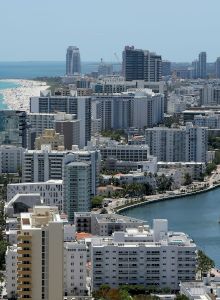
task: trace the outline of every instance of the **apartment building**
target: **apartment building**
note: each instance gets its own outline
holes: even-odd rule
[[[11,145],[1,145],[0,148],[0,174],[9,173],[16,173],[20,171],[21,170],[22,162],[22,157],[23,153],[25,150],[24,148]]]
[[[74,223],[77,232],[87,232],[93,234],[91,235],[100,236],[107,236],[111,235],[114,231],[126,231],[127,228],[139,228],[137,227],[142,226],[146,223],[145,222],[141,220],[129,217],[116,214],[101,214],[85,212],[76,212],[74,215]]]
[[[91,259],[92,267],[91,272],[92,290],[96,290],[103,284],[107,284],[113,288],[128,284],[133,285],[137,285],[165,287],[169,287],[174,290],[179,290],[179,282],[185,280],[195,280],[196,272],[196,245],[186,234],[178,232],[168,232],[168,220],[154,220],[153,225],[153,231],[146,227],[140,227],[137,229],[129,229],[125,232],[115,232],[112,237],[93,238],[91,244]]]
[[[207,158],[208,144],[208,129],[205,127],[194,126],[190,122],[183,126],[175,128],[159,127],[150,128],[145,130],[146,136],[146,142],[150,149],[150,154],[157,157],[158,161],[183,162],[188,162],[192,161],[197,162],[206,162]]]
[[[17,245],[10,245],[12,246],[8,246],[6,252],[5,256],[6,272],[6,280],[5,284],[7,295],[7,296],[9,299],[17,296],[17,255],[18,257],[17,250]]]
[[[64,212],[67,213],[69,222],[73,222],[74,218],[74,212],[86,212],[91,210],[92,185],[91,174],[91,163],[81,162],[70,162],[64,166],[63,194],[64,198]]]
[[[20,229],[18,233],[18,241],[19,239],[17,254],[17,289],[18,299],[25,299],[27,298],[35,300],[43,299],[54,300],[61,300],[63,296],[63,224],[58,213],[57,208],[45,206],[35,206],[32,213],[21,213],[20,218]]]
[[[99,147],[103,161],[111,157],[121,161],[146,161],[148,158],[149,153],[149,149],[148,145],[123,145],[118,143],[114,141],[110,141],[106,144],[99,145]]]
[[[64,242],[64,296],[72,296],[70,295],[78,296],[82,296],[87,295],[88,291],[87,280],[87,246],[83,243],[79,243],[75,241],[70,242]]]
[[[56,96],[51,96],[48,92],[48,95],[37,97],[30,97],[30,113],[49,113],[64,112],[68,114],[72,114],[76,116],[76,119],[80,119],[80,143],[79,147],[82,148],[87,145],[87,143],[91,138],[91,98],[89,97]]]

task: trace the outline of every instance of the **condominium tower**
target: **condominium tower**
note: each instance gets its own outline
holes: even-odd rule
[[[63,299],[63,224],[61,220],[56,207],[40,206],[35,206],[32,213],[21,213],[20,220],[20,229],[18,233],[18,241],[19,239],[17,254],[18,252],[17,263],[17,289],[18,299],[28,299],[37,300],[42,299],[55,300],[59,300]]]
[[[161,76],[162,60],[161,56],[151,52],[147,50],[137,49],[134,48],[134,46],[125,46],[122,56],[123,60],[123,64],[122,67],[123,71],[123,75],[127,81],[138,80],[144,80],[148,82],[156,82],[161,80]]]
[[[33,113],[49,113],[64,112],[68,114],[74,114],[76,118],[80,120],[80,142],[79,147],[82,148],[87,145],[87,143],[91,138],[91,97],[82,97],[50,96],[41,96],[39,97],[30,97],[30,111]]]
[[[187,123],[186,126],[179,127],[177,128],[157,127],[146,129],[146,142],[150,149],[150,154],[156,156],[159,162],[160,161],[175,162],[184,161],[188,162],[192,161],[197,162],[206,162],[207,157],[208,145],[208,129],[205,127],[201,127],[195,126],[191,123]]]
[[[86,212],[91,210],[91,196],[92,192],[91,169],[91,164],[84,162],[72,162],[65,165],[64,170],[64,212],[66,212],[68,216],[68,221],[71,222],[74,220],[74,212]]]
[[[79,74],[81,73],[81,66],[80,55],[79,48],[75,46],[70,46],[67,48],[66,57],[66,75],[70,75]]]

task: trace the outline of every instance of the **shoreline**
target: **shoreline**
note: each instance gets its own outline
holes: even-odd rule
[[[30,97],[35,96],[40,96],[40,91],[44,91],[50,87],[46,84],[46,82],[30,80],[22,79],[1,79],[0,82],[9,82],[14,83],[18,85],[18,87],[11,88],[5,89],[0,90],[0,93],[3,97],[2,103],[4,103],[8,108],[6,109],[19,110],[29,112],[29,101]]]
[[[220,187],[220,183],[217,184],[201,190],[195,191],[189,193],[185,193],[177,195],[173,195],[157,198],[152,199],[148,200],[147,199],[143,201],[135,203],[129,204],[124,205],[123,207],[114,208],[114,212],[112,213],[121,213],[124,211],[137,207],[149,204],[156,202],[159,202],[169,200],[174,200],[179,198],[183,198],[189,196],[189,197],[198,194],[205,193],[218,188]]]

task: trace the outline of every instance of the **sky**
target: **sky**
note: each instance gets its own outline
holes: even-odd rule
[[[66,48],[70,45],[75,45],[79,47],[82,61],[98,61],[102,58],[106,61],[116,62],[115,52],[121,60],[121,54],[125,45],[133,45],[137,48],[149,50],[161,54],[163,59],[167,59],[174,62],[190,62],[196,58],[201,51],[207,51],[207,60],[211,62],[216,60],[216,57],[220,56],[220,17],[220,0],[132,0],[0,0],[0,61],[65,60]]]

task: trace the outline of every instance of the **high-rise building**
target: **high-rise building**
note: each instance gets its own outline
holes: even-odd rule
[[[199,91],[200,91],[200,105],[203,106],[216,106],[220,104],[220,86],[213,86],[210,84],[206,84],[201,87]]]
[[[198,57],[198,59],[192,62],[192,77],[195,79],[201,78],[202,79],[206,79],[207,77],[207,59],[206,52],[201,52]]]
[[[80,120],[80,142],[79,147],[82,148],[87,145],[87,143],[91,138],[91,97],[81,97],[83,96],[76,97],[54,96],[48,96],[44,97],[42,96],[40,97],[30,97],[30,111],[36,113],[51,113],[64,112],[68,114],[73,114],[76,118]]]
[[[162,63],[162,76],[167,76],[171,75],[171,62],[167,60],[163,60]]]
[[[199,55],[199,78],[204,79],[208,78],[207,77],[207,61],[206,52],[201,52]]]
[[[84,162],[72,162],[65,165],[64,168],[63,194],[64,198],[64,211],[68,216],[68,221],[73,222],[74,218],[74,212],[86,212],[91,210],[91,198],[92,192],[91,169],[91,164]]]
[[[161,80],[161,76],[162,60],[161,56],[151,52],[147,50],[137,49],[134,48],[134,46],[131,47],[127,46],[124,49],[122,56],[123,60],[122,68],[123,72],[123,76],[124,76],[126,81],[139,80],[144,80],[148,82],[156,82]]]
[[[153,90],[145,89],[135,89],[127,93],[123,93],[115,95],[109,95],[97,96],[93,98],[92,105],[92,113],[93,117],[100,120],[101,130],[122,129],[126,129],[130,127],[143,128],[144,126],[151,127],[162,122],[164,115],[164,96],[161,94],[156,94],[151,91]]]
[[[215,67],[216,74],[216,78],[220,78],[220,58],[219,56],[216,60]]]
[[[96,190],[98,186],[99,180],[99,172],[101,159],[99,150],[89,151],[81,151],[77,150],[71,151],[52,151],[50,146],[46,145],[40,150],[29,150],[25,151],[23,157],[22,180],[24,182],[44,182],[52,179],[57,180],[61,180],[63,177],[63,166],[68,163],[78,161],[86,162],[87,163],[91,163],[91,172],[92,192],[92,196],[96,195]]]
[[[152,90],[147,89],[143,89],[136,92],[133,100],[133,107],[132,111],[133,115],[133,127],[141,129],[145,127],[152,127],[158,124],[163,122],[164,116],[164,96],[161,94],[156,94],[151,91]]]
[[[100,124],[101,130],[107,130],[126,129],[132,126],[133,122],[132,117],[133,112],[132,111],[132,104],[134,97],[133,95],[123,94],[117,95],[109,95],[97,96],[93,98],[92,105],[92,114],[95,119],[100,119]]]
[[[207,158],[208,144],[208,129],[204,127],[193,126],[193,123],[187,123],[186,126],[175,128],[159,127],[155,127],[150,129],[146,129],[146,142],[150,149],[150,154],[157,157],[158,161],[177,162],[183,161],[190,162],[190,161],[197,162],[206,162]]]
[[[8,110],[1,110],[0,113],[0,145],[12,145],[14,146],[26,148],[27,142],[27,119],[26,112],[22,111]]]
[[[10,145],[1,145],[0,148],[0,174],[7,173],[17,173],[21,170],[22,166],[22,156],[25,149],[21,147],[18,147]]]
[[[70,75],[79,74],[81,73],[81,66],[80,55],[79,48],[74,46],[70,46],[67,48],[66,59],[66,75]]]
[[[144,49],[144,80],[148,82],[157,82],[162,80],[162,60],[161,56],[151,52],[149,51],[145,51]]]
[[[133,46],[125,46],[124,50],[122,54],[122,67],[123,75],[127,81],[136,80],[144,80],[144,54],[143,50],[133,48],[135,47]]]
[[[73,115],[62,113],[58,113],[55,118],[55,129],[57,133],[59,133],[64,136],[64,148],[67,150],[71,150],[73,145],[80,145],[80,120],[76,119],[73,119]]]
[[[32,213],[21,213],[20,218],[20,228],[18,234],[17,267],[17,289],[18,299],[28,299],[37,300],[42,299],[55,300],[59,300],[63,299],[63,228],[63,224],[59,215],[56,207],[40,206],[35,206]]]

